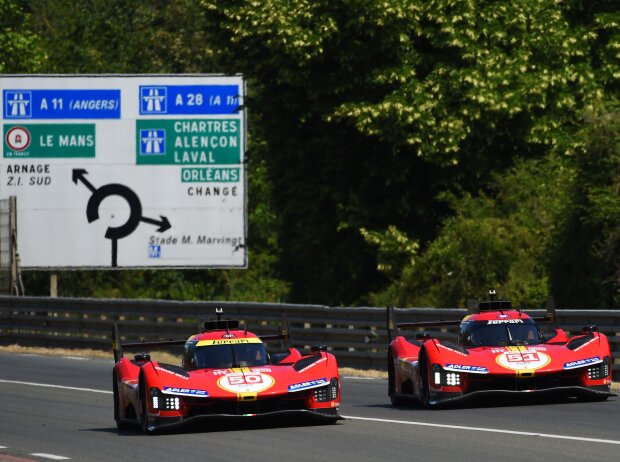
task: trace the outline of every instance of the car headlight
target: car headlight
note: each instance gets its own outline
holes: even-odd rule
[[[611,362],[610,357],[606,356],[603,361],[604,362],[588,367],[587,370],[587,375],[590,380],[597,380],[605,378],[609,376],[611,368],[610,366]]]
[[[461,386],[461,374],[457,372],[445,371],[439,364],[434,364],[432,368],[433,374],[433,378],[435,385],[446,386]]]
[[[334,400],[338,397],[338,379],[332,378],[329,385],[322,387],[313,389],[314,396],[315,402],[326,402]]]
[[[179,410],[181,405],[181,400],[179,396],[171,395],[163,395],[158,388],[151,388],[150,395],[151,393],[151,400],[153,409],[158,410]]]

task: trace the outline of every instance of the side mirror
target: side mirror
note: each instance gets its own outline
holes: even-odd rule
[[[586,334],[599,331],[597,325],[587,325],[582,327],[581,332],[582,334]]]
[[[325,345],[315,345],[311,346],[311,352],[315,353],[322,352],[327,352],[327,346]]]
[[[431,334],[428,332],[424,332],[422,333],[417,333],[416,336],[416,340],[421,341],[423,341],[431,339]]]

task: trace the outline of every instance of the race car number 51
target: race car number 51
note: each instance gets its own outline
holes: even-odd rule
[[[536,370],[544,367],[550,363],[551,359],[547,354],[541,352],[527,351],[517,353],[509,352],[505,352],[497,356],[496,360],[499,365],[505,368],[513,370]]]

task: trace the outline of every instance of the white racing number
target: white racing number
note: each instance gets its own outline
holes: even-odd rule
[[[551,358],[546,354],[541,352],[526,350],[528,351],[516,352],[505,352],[497,356],[496,360],[499,365],[505,368],[513,370],[535,370],[544,367],[551,362]]]
[[[261,373],[230,373],[218,379],[217,383],[220,388],[235,393],[261,392],[267,389],[274,385],[275,381],[273,377],[267,374]]]

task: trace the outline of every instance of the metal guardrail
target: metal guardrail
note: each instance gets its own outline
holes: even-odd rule
[[[240,302],[199,302],[148,300],[28,297],[0,296],[0,345],[19,344],[25,346],[35,346],[111,350],[111,329],[113,324],[118,324],[122,341],[184,339],[197,332],[202,321],[215,316],[215,307],[224,308],[224,317],[239,319],[242,325],[259,335],[276,334],[281,315],[286,314],[294,345],[305,349],[316,344],[324,344],[338,357],[339,365],[367,369],[385,369],[387,337],[385,308],[363,307],[331,307],[319,305],[304,305]],[[583,325],[596,324],[609,338],[614,358],[613,370],[616,376],[620,375],[620,310],[568,310],[557,310],[559,326],[571,334],[579,333]],[[466,313],[466,309],[448,308],[397,308],[398,321],[428,321],[461,319]],[[435,332],[439,337],[454,338],[454,333],[445,328]],[[537,316],[544,316],[545,310],[535,310],[527,312]]]

